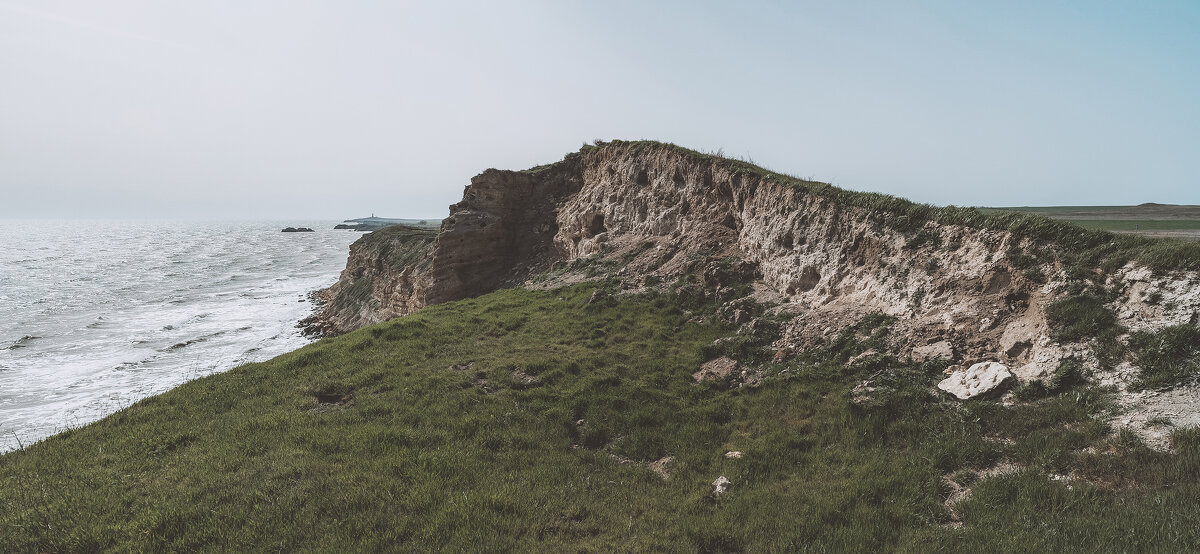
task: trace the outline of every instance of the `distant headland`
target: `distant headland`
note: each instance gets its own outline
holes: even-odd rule
[[[384,218],[378,217],[373,214],[369,217],[353,219],[348,219],[334,227],[336,229],[345,229],[361,231],[371,231],[397,225],[404,225],[413,227],[428,228],[439,228],[442,220],[434,218],[424,219]]]

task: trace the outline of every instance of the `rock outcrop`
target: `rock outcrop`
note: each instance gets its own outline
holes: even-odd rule
[[[720,357],[703,364],[698,371],[693,374],[693,379],[698,382],[705,381],[725,381],[729,380],[735,376],[739,366],[738,362],[728,357]]]
[[[406,242],[370,234],[354,244],[347,269],[338,284],[323,294],[329,301],[320,317],[325,332],[334,334],[413,311],[425,305],[459,299],[526,283],[532,277],[586,261],[609,265],[626,286],[635,287],[691,275],[703,290],[730,290],[731,283],[752,279],[757,289],[793,313],[775,347],[786,352],[807,350],[873,312],[894,316],[898,353],[918,361],[940,359],[967,366],[986,361],[1001,362],[1023,381],[1045,378],[1065,357],[1089,358],[1090,347],[1052,341],[1045,307],[1069,293],[1068,280],[1119,292],[1113,309],[1127,329],[1157,328],[1194,319],[1200,310],[1197,272],[1156,272],[1135,262],[1107,271],[1072,276],[1051,243],[1018,225],[991,225],[974,209],[934,208],[880,195],[851,192],[762,170],[748,164],[653,142],[613,142],[572,153],[558,163],[523,171],[488,170],[473,178],[437,234]],[[414,254],[398,260],[383,253],[384,247]],[[744,322],[749,312],[730,307],[731,319]]]
[[[987,394],[997,389],[1013,375],[1004,364],[996,362],[982,362],[973,365],[969,368],[957,370],[938,384],[937,388],[953,395],[961,400],[966,400]]]
[[[430,273],[432,248],[437,231],[400,226],[393,226],[366,234],[351,245],[346,267],[335,285],[317,293],[317,299],[322,307],[316,314],[300,323],[308,332],[321,335],[337,335],[367,325],[411,313],[429,303],[426,296],[431,284]]]

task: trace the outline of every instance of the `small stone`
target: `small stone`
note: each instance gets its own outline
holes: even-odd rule
[[[725,453],[725,457],[731,459],[740,459],[743,457],[743,453],[739,451],[730,451]]]
[[[725,493],[733,483],[724,476],[719,476],[712,484],[714,488],[713,494],[718,495]]]
[[[586,305],[592,305],[605,300],[609,297],[608,292],[603,289],[596,289],[586,302]]]
[[[873,400],[872,393],[876,390],[872,380],[864,380],[851,391],[851,402],[857,406],[865,406]]]

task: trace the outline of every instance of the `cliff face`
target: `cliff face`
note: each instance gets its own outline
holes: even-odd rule
[[[1045,308],[1083,283],[1111,293],[1109,300],[1126,329],[1156,328],[1197,319],[1200,297],[1189,283],[1199,279],[1196,272],[1153,272],[1137,262],[1079,276],[1067,252],[1040,238],[1025,224],[1013,225],[1019,232],[989,223],[975,210],[934,209],[881,196],[850,193],[824,184],[800,181],[739,163],[662,144],[617,142],[572,153],[559,163],[526,171],[489,170],[473,178],[430,246],[407,243],[412,252],[428,247],[429,255],[401,265],[382,263],[383,251],[359,244],[341,281],[327,293],[328,331],[335,333],[410,312],[428,304],[459,299],[526,282],[531,277],[576,259],[605,260],[628,288],[694,274],[710,289],[721,289],[728,280],[719,273],[728,269],[757,282],[756,298],[777,303],[792,316],[777,344],[780,349],[804,349],[873,312],[896,316],[900,353],[915,357],[945,357],[965,364],[994,359],[1008,364],[1023,381],[1045,377],[1066,357],[1089,358],[1090,346],[1052,341]],[[349,289],[373,291],[362,303]]]
[[[426,296],[431,280],[430,272],[432,248],[437,231],[400,226],[393,226],[366,234],[351,245],[346,268],[335,285],[318,293],[319,301],[324,304],[319,312],[301,323],[311,332],[323,335],[337,335],[373,323],[408,314],[427,304]]]
[[[427,295],[428,303],[449,301],[489,292],[503,286],[520,284],[534,271],[563,256],[555,250],[552,239],[557,231],[556,213],[558,205],[582,186],[577,157],[535,172],[516,172],[491,169],[473,178],[464,192],[462,201],[450,207],[450,215],[443,223],[432,252],[432,282]]]

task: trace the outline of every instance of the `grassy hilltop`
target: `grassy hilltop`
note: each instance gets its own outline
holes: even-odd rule
[[[1108,409],[1107,393],[1064,379],[1048,389],[1025,391],[1014,406],[987,400],[958,403],[930,393],[945,363],[910,364],[882,354],[850,365],[850,358],[884,343],[890,319],[872,316],[807,355],[775,364],[763,348],[771,329],[741,334],[707,316],[714,307],[686,294],[687,287],[627,296],[592,295],[599,282],[543,292],[514,289],[427,308],[414,315],[313,344],[290,354],[194,381],[95,423],[0,457],[0,544],[13,551],[178,550],[318,550],[767,551],[784,550],[1035,551],[1196,550],[1200,539],[1200,431],[1179,429],[1173,436],[1174,453],[1152,452],[1128,434],[1111,435],[1098,416]],[[759,361],[765,376],[762,386],[733,388],[692,381],[691,374],[716,349]],[[866,401],[854,402],[856,384],[873,375],[877,388]],[[728,492],[714,496],[711,483],[720,475],[734,483]],[[670,455],[665,479],[649,465]],[[955,504],[966,486],[975,490]]]

